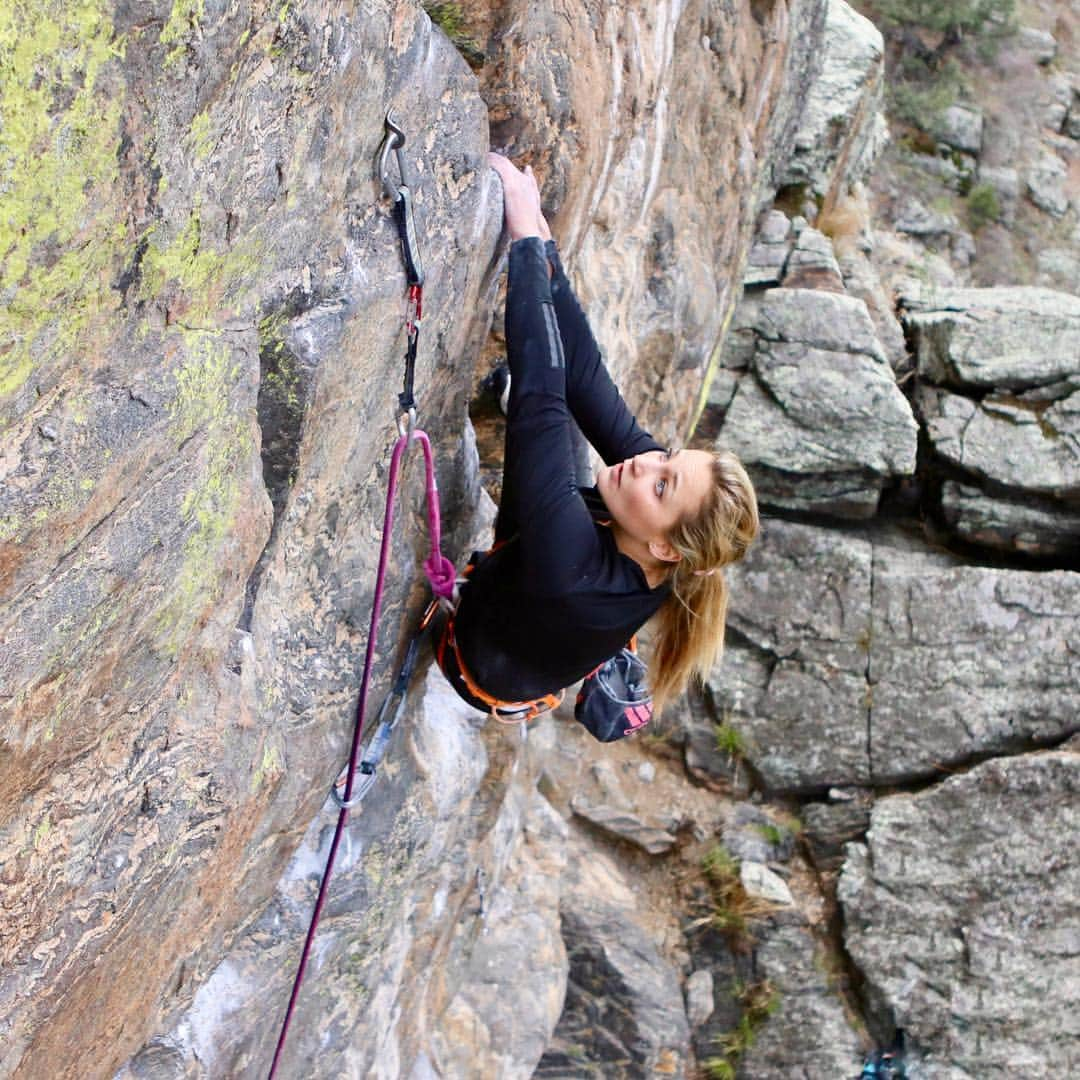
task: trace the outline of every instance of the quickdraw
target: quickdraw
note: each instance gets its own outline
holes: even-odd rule
[[[339,809],[337,824],[268,1077],[275,1078],[305,972],[348,813],[371,788],[379,764],[403,710],[406,691],[415,666],[420,630],[411,642],[392,689],[379,711],[377,731],[362,762],[359,757],[393,524],[394,499],[402,456],[415,441],[423,450],[426,474],[426,496],[431,553],[423,565],[437,599],[450,604],[456,591],[456,573],[453,564],[440,553],[441,523],[431,447],[428,435],[417,427],[417,412],[413,389],[419,324],[422,316],[423,271],[416,242],[411,193],[407,180],[403,152],[405,134],[389,111],[386,118],[387,132],[378,156],[377,177],[385,193],[394,200],[394,210],[409,287],[406,320],[407,346],[403,392],[397,397],[401,413],[397,425],[399,435],[392,452],[380,553],[364,663],[349,760],[332,792]],[[388,160],[391,149],[396,153],[401,182],[395,186],[388,181]]]
[[[403,391],[399,396],[399,406],[405,415],[415,409],[414,380],[419,328],[422,317],[422,293],[424,281],[424,271],[417,243],[411,191],[403,152],[406,142],[405,131],[397,124],[391,109],[386,116],[386,133],[378,156],[377,175],[385,195],[393,201],[395,221],[397,225],[409,288],[408,293],[406,317],[407,345]],[[392,150],[396,157],[400,182],[395,184],[390,177],[389,159]]]

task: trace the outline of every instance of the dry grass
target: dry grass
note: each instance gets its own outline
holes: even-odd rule
[[[855,247],[863,234],[869,229],[870,212],[864,196],[841,196],[834,200],[823,205],[815,222],[815,227],[833,241],[835,252],[839,255]]]

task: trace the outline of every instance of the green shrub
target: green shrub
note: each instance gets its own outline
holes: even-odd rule
[[[725,1057],[711,1057],[702,1062],[706,1080],[735,1080],[736,1073],[734,1064]]]
[[[960,66],[951,58],[934,68],[921,58],[910,56],[902,61],[895,78],[889,85],[888,93],[891,112],[898,119],[924,130],[929,130],[940,115],[963,95],[966,85]]]
[[[464,14],[459,3],[442,0],[422,0],[422,5],[432,22],[439,27],[473,69],[478,70],[483,64],[486,58],[478,42],[469,34]]]
[[[973,230],[977,230],[987,224],[997,222],[1001,215],[1001,206],[995,189],[988,184],[980,183],[972,187],[967,197],[967,211],[969,223]]]
[[[714,728],[717,750],[733,758],[741,758],[745,756],[746,750],[745,740],[739,731],[725,719],[722,723],[716,724]]]
[[[876,7],[887,26],[919,28],[944,34],[946,44],[956,44],[965,36],[1001,35],[1011,27],[1015,11],[1015,0],[878,0]]]

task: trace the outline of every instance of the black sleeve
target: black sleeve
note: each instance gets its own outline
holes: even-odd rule
[[[510,249],[506,317],[506,338],[511,377],[502,496],[496,528],[496,541],[518,535],[527,588],[540,592],[564,591],[597,571],[602,552],[595,526],[575,483],[572,452],[565,357],[552,297],[546,255],[539,237],[516,241]]]
[[[616,464],[636,454],[661,448],[649,433],[640,427],[609,375],[584,313],[565,274],[554,241],[547,241],[546,253],[552,267],[551,293],[566,358],[566,397],[571,413],[587,439],[608,465]]]

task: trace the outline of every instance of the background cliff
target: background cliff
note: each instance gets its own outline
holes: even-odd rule
[[[845,1076],[904,1028],[913,1076],[1050,1076],[1077,1055],[1080,862],[1076,856],[1080,462],[1078,20],[1067,6],[1031,6],[988,35],[912,26],[898,3],[872,11],[890,37],[837,0],[619,5],[418,4],[33,3],[0,13],[3,184],[0,188],[0,635],[0,1074],[13,1076],[254,1077],[267,1069],[334,820],[325,795],[345,756],[365,638],[402,355],[404,279],[394,227],[372,171],[388,106],[401,118],[428,276],[417,381],[423,426],[433,435],[453,558],[484,541],[497,422],[478,398],[479,461],[467,405],[499,349],[500,189],[483,162],[491,145],[535,166],[566,261],[626,395],[654,432],[735,446],[751,468],[770,516],[761,544],[736,574],[728,651],[712,682],[643,738],[601,749],[561,714],[522,734],[482,722],[424,662],[377,786],[354,815],[284,1064],[288,1076]],[[423,601],[419,474],[407,472],[377,666],[377,697]]]

